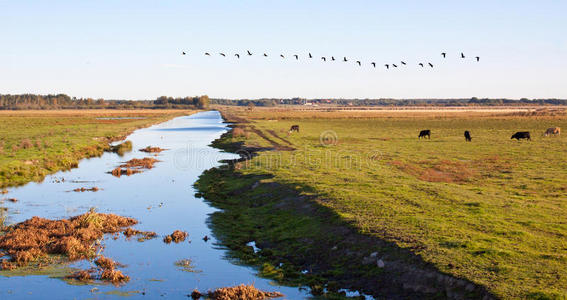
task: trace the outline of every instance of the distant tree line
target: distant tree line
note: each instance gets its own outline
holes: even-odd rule
[[[212,104],[228,105],[247,106],[251,103],[255,106],[297,105],[329,105],[352,106],[502,106],[500,105],[511,106],[542,105],[567,105],[567,99],[529,99],[525,98],[519,99],[498,99],[480,98],[472,97],[474,98],[450,99],[306,99],[302,98],[280,99],[236,100],[228,99],[211,99]]]
[[[351,106],[492,106],[559,105],[567,105],[567,99],[531,99],[523,98],[518,100],[514,99],[466,98],[454,99],[393,99],[389,98],[379,99],[316,99],[294,98],[230,99],[210,99],[205,95],[201,96],[176,98],[172,97],[162,96],[154,100],[112,100],[71,97],[65,94],[47,95],[26,94],[14,95],[0,95],[0,110],[35,109],[154,109],[206,109],[211,104],[256,107],[271,107],[279,105],[328,105]]]
[[[204,96],[177,98],[162,96],[154,100],[112,100],[71,97],[65,94],[49,95],[22,94],[18,95],[4,95],[0,94],[0,109],[5,110],[38,109],[134,109],[193,109],[195,108],[204,109],[208,108],[210,101],[209,97],[205,95]]]

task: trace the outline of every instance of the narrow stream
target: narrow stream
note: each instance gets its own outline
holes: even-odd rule
[[[127,240],[122,235],[116,240],[107,235],[104,239],[104,255],[126,266],[119,269],[131,278],[130,282],[120,287],[105,284],[89,285],[78,285],[44,275],[12,276],[0,276],[0,299],[22,299],[31,298],[54,299],[89,298],[102,299],[128,295],[134,298],[154,299],[158,297],[186,299],[193,289],[206,290],[245,283],[251,283],[263,290],[283,292],[287,299],[304,298],[308,295],[297,288],[278,286],[268,280],[257,277],[253,269],[234,264],[225,257],[226,251],[219,247],[207,224],[208,215],[217,210],[194,196],[196,192],[192,186],[202,171],[220,165],[219,160],[234,158],[232,154],[222,153],[208,145],[228,129],[217,111],[210,111],[177,118],[148,128],[137,130],[127,138],[133,143],[133,151],[121,157],[113,153],[106,153],[101,157],[82,160],[77,168],[67,172],[60,172],[49,176],[41,183],[30,183],[21,187],[9,189],[9,193],[1,198],[18,198],[18,203],[5,202],[3,206],[7,208],[7,224],[20,222],[34,216],[49,218],[64,218],[84,213],[94,206],[100,213],[111,213],[135,218],[140,222],[133,228],[157,232],[161,237],[140,243],[134,238]],[[155,157],[161,161],[152,169],[139,174],[117,178],[107,173],[128,159],[147,157],[151,155],[136,150],[150,145],[168,149]],[[177,229],[188,232],[191,242],[165,244],[161,238]],[[181,259],[191,259],[195,271],[187,272],[173,264]],[[71,192],[76,188],[95,186],[101,190],[94,192]],[[88,268],[91,263],[84,261],[72,263],[66,267]],[[213,238],[205,242],[202,238],[206,235]]]

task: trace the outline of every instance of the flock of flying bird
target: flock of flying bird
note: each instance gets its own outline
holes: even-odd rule
[[[384,65],[386,69],[390,69],[390,67],[397,68],[399,66],[395,63],[389,63]],[[443,58],[447,58],[447,53],[442,51],[441,55]],[[460,56],[461,60],[466,58],[465,54],[461,52]],[[427,65],[432,68],[435,66],[431,62],[427,62]],[[253,53],[249,50],[247,50],[247,55],[252,57]],[[418,65],[423,68],[426,65],[422,62],[418,63]],[[240,59],[240,55],[241,54],[237,53],[233,55],[238,59]],[[350,60],[346,58],[348,57],[343,57],[342,62],[347,62]],[[362,66],[362,62],[359,60],[354,61],[360,66]],[[310,53],[308,53],[308,58],[313,60],[313,55]],[[211,53],[205,51],[204,56],[211,56]],[[480,57],[475,55],[476,62],[480,62]],[[323,56],[320,58],[325,62],[327,61],[327,57]],[[404,61],[400,61],[400,66],[408,64]],[[221,52],[222,53],[218,53],[221,57],[226,57],[226,54]],[[329,61],[336,61],[335,57],[331,56]],[[376,69],[376,62],[369,63]],[[299,61],[299,55],[294,54],[295,59]],[[279,54],[282,59],[285,59],[285,56],[283,54]],[[188,52],[182,51],[182,55],[186,55]],[[268,54],[264,53],[263,54],[264,57],[268,57]]]

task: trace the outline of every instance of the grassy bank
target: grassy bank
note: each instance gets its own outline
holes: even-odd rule
[[[407,257],[419,257],[441,272],[473,282],[502,298],[559,298],[567,296],[567,277],[564,270],[567,266],[565,239],[567,228],[565,221],[567,192],[565,136],[544,138],[540,136],[547,127],[557,126],[567,128],[567,117],[546,115],[522,116],[507,113],[489,114],[447,114],[431,113],[406,117],[400,114],[358,118],[324,114],[302,116],[293,111],[224,111],[225,117],[237,122],[241,133],[234,137],[227,137],[231,142],[243,142],[247,147],[268,148],[276,151],[262,151],[248,163],[237,164],[231,179],[216,173],[216,181],[203,187],[220,185],[229,190],[238,190],[240,178],[267,176],[268,180],[286,186],[310,199],[317,211],[324,209],[337,216],[337,222],[349,224],[362,236],[390,242],[395,246],[408,251]],[[278,215],[262,220],[261,226],[280,229],[266,246],[272,248],[295,241],[303,234],[315,237],[317,247],[327,239],[316,239],[320,234],[319,225],[304,227],[305,220],[293,225]],[[274,214],[274,206],[284,200],[267,190],[268,195],[254,197],[255,194],[212,196],[227,202],[277,197],[272,204],[257,212],[257,216]],[[520,142],[509,139],[515,131],[532,131],[533,140]],[[432,129],[432,140],[417,141],[417,135],[420,129]],[[288,135],[287,131],[293,123],[300,125],[300,133]],[[471,130],[473,143],[465,143],[463,130]],[[299,234],[294,228],[306,229]],[[240,208],[247,213],[252,208]]]
[[[79,159],[101,155],[104,151],[109,149],[109,142],[122,139],[131,131],[170,119],[191,112],[176,110],[68,110],[64,111],[0,111],[0,188],[19,185],[32,181],[41,181],[48,174],[67,169],[77,166]]]

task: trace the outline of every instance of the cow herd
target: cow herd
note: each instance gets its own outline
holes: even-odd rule
[[[517,132],[511,136],[511,139],[517,139],[518,141],[523,139],[530,140],[531,140],[531,137],[530,132],[524,131],[522,132]],[[553,128],[549,128],[544,132],[543,136],[548,136],[552,135],[556,136],[560,135],[561,129],[558,127],[551,127]],[[421,130],[418,136],[418,139],[425,138],[431,139],[431,130]],[[469,142],[473,141],[469,130],[465,131],[464,132],[465,141]]]
[[[517,139],[518,141],[524,139],[531,140],[530,132],[525,131],[523,132],[517,132],[511,136],[511,139]],[[558,127],[551,127],[546,130],[543,135],[545,136],[549,136],[551,135],[556,136],[560,135],[561,129]],[[424,138],[431,139],[431,130],[427,129],[419,131],[418,139]],[[468,130],[464,132],[465,141],[470,142],[472,141],[471,133]],[[289,133],[295,132],[299,132],[299,125],[292,125],[289,131]]]

